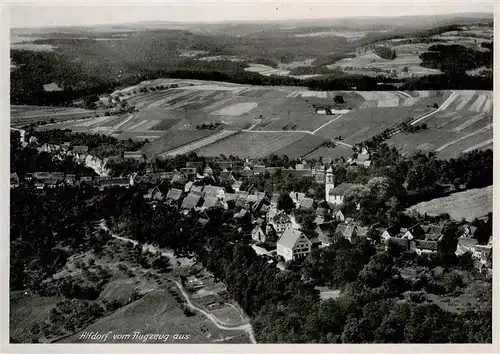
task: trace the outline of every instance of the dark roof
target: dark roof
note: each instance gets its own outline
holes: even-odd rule
[[[233,167],[232,166],[232,162],[228,161],[218,161],[216,162],[221,169],[225,169]]]
[[[404,239],[395,237],[391,237],[387,239],[386,244],[389,245],[391,244],[396,245],[401,247],[405,247],[407,250],[409,247],[409,242],[411,242],[407,239]]]
[[[203,166],[203,162],[196,162],[190,161],[192,162],[187,162],[186,164],[186,168],[201,168]]]
[[[397,235],[401,232],[401,228],[400,225],[393,225],[389,227],[388,227],[385,231],[389,233],[389,235],[393,237]]]
[[[265,166],[263,165],[256,165],[253,167],[254,171],[255,172],[260,173],[264,173],[265,171]]]
[[[244,170],[240,171],[241,176],[244,177],[250,177],[254,175],[254,171],[253,170],[249,170],[247,171]]]
[[[274,174],[279,171],[283,169],[282,167],[267,167],[266,166],[265,171],[270,173],[271,175]]]
[[[88,146],[82,145],[76,145],[78,146],[73,146],[73,151],[76,152],[88,152]]]
[[[422,228],[426,233],[430,234],[434,234],[441,235],[443,232],[444,227],[440,225],[427,225],[422,227]]]
[[[341,183],[341,184],[334,188],[330,189],[329,194],[330,195],[342,196],[351,188],[357,186],[361,186],[361,184],[349,183]]]
[[[199,195],[191,194],[189,194],[189,195],[185,197],[182,203],[182,206],[180,206],[184,209],[191,209],[195,208],[198,204],[201,198]]]
[[[172,200],[176,201],[180,199],[182,194],[182,190],[174,188],[173,188],[169,190],[166,197],[167,200]]]
[[[326,222],[328,223],[322,223],[317,225],[316,232],[318,233],[320,241],[327,243],[331,242],[331,240],[336,230],[334,229],[333,228],[334,224],[330,222]]]
[[[180,168],[180,172],[185,174],[188,175],[195,175],[196,173],[196,168],[183,167],[185,168]]]
[[[433,250],[437,250],[438,248],[438,243],[434,241],[418,240],[416,240],[416,247],[422,249]]]
[[[423,239],[426,233],[424,228],[419,224],[416,224],[408,228],[407,232],[410,232],[416,240],[417,239]]]

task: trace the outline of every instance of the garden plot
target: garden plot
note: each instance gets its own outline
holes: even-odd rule
[[[260,75],[267,76],[276,75],[283,76],[287,76],[290,72],[290,70],[287,70],[276,68],[271,67],[266,65],[258,64],[254,64],[250,63],[248,68],[243,69],[246,71],[259,73]]]
[[[222,154],[228,156],[232,155],[236,156],[252,158],[262,158],[274,153],[305,136],[305,133],[261,133],[263,132],[255,133],[247,132],[245,133],[240,133],[206,146],[196,151],[196,153],[203,156],[216,157]]]

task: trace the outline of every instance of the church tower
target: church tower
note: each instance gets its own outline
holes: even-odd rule
[[[329,202],[330,197],[329,194],[330,190],[334,188],[334,178],[333,171],[331,167],[329,167],[326,172],[325,185],[325,201],[328,202]]]

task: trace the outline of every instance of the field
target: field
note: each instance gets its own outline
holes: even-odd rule
[[[10,108],[11,118],[11,125],[16,127],[38,122],[54,120],[55,122],[64,121],[70,121],[74,122],[77,120],[83,119],[91,117],[95,117],[100,114],[95,111],[77,108],[65,107],[34,106],[21,105],[15,105]]]
[[[419,150],[436,152],[441,158],[449,158],[471,150],[492,148],[492,116],[493,92],[470,91],[312,91],[299,87],[266,87],[207,81],[172,79],[159,79],[145,82],[112,93],[111,97],[119,97],[138,109],[138,112],[116,116],[107,116],[61,122],[44,126],[39,129],[69,128],[75,131],[107,134],[120,139],[149,139],[143,150],[149,156],[171,156],[195,151],[205,156],[236,155],[251,157],[262,157],[268,154],[276,153],[299,157],[349,157],[351,145],[365,141],[387,129],[391,129],[404,122],[426,124],[427,129],[411,134],[397,133],[387,141],[389,145],[395,146],[404,154],[411,154]],[[52,109],[56,117],[67,115],[68,109],[49,108],[46,113],[37,113],[48,119]],[[338,140],[339,136],[341,140],[337,148],[328,148],[319,146],[326,140]],[[338,105],[332,99],[340,94],[346,102]],[[18,107],[16,113],[18,117],[28,114]],[[324,114],[324,106],[332,109],[333,115]],[[218,123],[217,129],[204,128]],[[75,114],[86,113],[79,111],[71,111]]]
[[[114,334],[132,335],[131,337],[119,339],[112,336],[108,337],[106,343],[162,343],[166,344],[199,343],[208,343],[229,337],[240,336],[243,331],[227,331],[219,329],[209,320],[198,313],[187,318],[176,299],[165,289],[151,292],[139,300],[124,307],[109,316],[103,318],[79,332],[58,342],[59,343],[100,343],[90,339],[78,339],[83,332],[97,332],[105,334],[110,331]],[[133,338],[134,331],[143,334],[170,334],[168,340],[161,339],[144,341],[143,339]],[[239,343],[249,343],[245,337],[241,335]],[[174,339],[175,334],[182,335],[185,339]]]
[[[455,193],[449,196],[435,199],[417,204],[407,209],[407,212],[416,211],[422,214],[426,213],[429,215],[437,215],[447,213],[452,217],[450,218],[461,221],[463,217],[469,222],[477,218],[485,216],[492,211],[493,203],[493,188],[491,186],[479,189],[473,189],[462,192]]]
[[[56,296],[50,297],[42,297],[30,291],[15,291],[10,293],[10,337],[19,342],[27,341],[27,331],[35,324],[48,318],[50,312],[62,298]]]
[[[393,47],[398,56],[393,60],[387,60],[380,57],[372,51],[368,51],[353,58],[349,58],[343,59],[333,64],[326,66],[331,69],[339,68],[348,73],[375,76],[395,70],[400,75],[405,67],[408,68],[410,73],[414,76],[422,76],[426,75],[439,74],[439,70],[425,68],[420,66],[421,62],[419,55],[427,49],[431,45],[424,45],[420,44],[402,45]]]
[[[206,156],[218,156],[222,153],[227,156],[233,155],[243,157],[254,158],[263,157],[276,152],[296,143],[307,135],[304,133],[254,133],[244,132],[230,137],[196,151],[199,155]],[[292,156],[301,156],[308,153],[307,146],[305,150],[299,145],[296,150],[294,147],[287,149]]]
[[[436,152],[439,158],[449,158],[458,156],[460,153],[467,152],[474,148],[481,149],[491,147],[493,135],[493,110],[493,92],[475,91],[456,91],[450,95],[440,110],[434,114],[418,122],[420,124],[426,124],[429,128],[411,135],[399,134],[394,136],[388,140],[389,144],[395,146],[404,154],[410,154],[417,150],[430,151]]]

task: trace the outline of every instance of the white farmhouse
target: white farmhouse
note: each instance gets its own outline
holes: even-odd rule
[[[301,231],[289,228],[282,234],[277,243],[277,254],[283,257],[286,261],[290,261],[294,259],[307,256],[311,251],[312,243]]]

